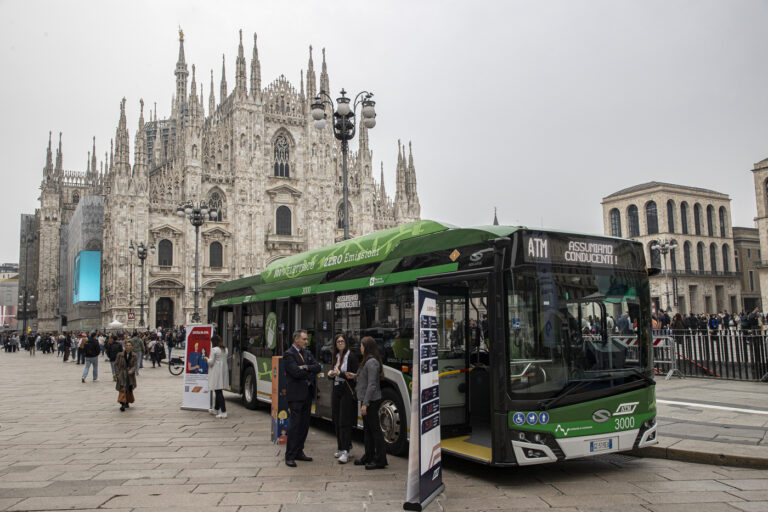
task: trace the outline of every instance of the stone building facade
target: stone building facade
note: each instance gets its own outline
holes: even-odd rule
[[[20,249],[18,270],[19,276],[19,307],[18,318],[21,328],[26,323],[27,327],[37,328],[38,271],[39,267],[39,236],[38,238],[40,214],[39,210],[34,214],[21,214],[19,245]],[[27,302],[25,310],[23,302],[25,289],[26,290]]]
[[[306,73],[302,72],[298,89],[281,75],[264,88],[255,33],[249,79],[241,32],[235,65],[234,88],[228,89],[224,59],[217,93],[212,70],[207,103],[194,66],[187,67],[183,33],[179,33],[179,55],[174,69],[175,89],[168,118],[159,117],[156,106],[146,120],[143,100],[138,104],[139,117],[131,156],[125,99],[121,101],[116,135],[98,167],[95,143],[84,173],[63,170],[61,136],[54,164],[50,138],[40,197],[38,308],[40,329],[59,329],[61,320],[59,299],[62,273],[59,259],[62,227],[68,224],[81,197],[100,194],[104,199],[101,289],[101,326],[117,319],[129,327],[137,325],[139,301],[140,265],[128,249],[130,242],[144,242],[157,250],[144,261],[148,326],[188,324],[193,313],[195,272],[195,229],[188,220],[175,215],[180,203],[204,201],[218,210],[217,218],[200,227],[200,313],[205,322],[208,304],[217,283],[259,272],[271,261],[294,253],[334,243],[342,238],[342,153],[329,122],[323,130],[315,130],[310,112],[313,99],[321,90],[331,92],[324,49],[318,82],[310,46]],[[361,124],[358,129],[359,148],[349,156],[349,188],[350,234],[356,236],[421,218],[412,148],[398,144],[395,195],[391,199],[384,187],[384,169],[379,182],[374,181],[373,156],[369,148],[369,132]]]
[[[757,228],[741,227],[733,226],[735,266],[737,271],[741,273],[742,289],[742,298],[741,311],[746,312],[752,311],[756,306],[762,310],[761,290],[759,276],[759,269],[761,265],[761,253],[759,232]]]
[[[59,267],[60,271],[59,306],[62,322],[70,330],[90,331],[101,327],[101,307],[98,301],[86,300],[74,302],[73,297],[73,291],[80,276],[74,273],[78,256],[84,251],[102,251],[103,237],[104,197],[99,195],[85,195],[80,199],[69,223],[62,226],[60,240],[60,260]]]
[[[644,244],[648,265],[668,270],[651,279],[651,295],[658,308],[685,313],[712,313],[724,310],[731,312],[741,310],[741,275],[736,269],[734,257],[734,237],[731,223],[730,198],[726,194],[701,188],[656,182],[649,182],[620,190],[605,197],[602,202],[605,235],[634,239]],[[656,243],[664,241],[677,244],[677,248],[669,252],[664,263],[660,251],[651,249]],[[666,297],[667,285],[669,289],[669,306]]]

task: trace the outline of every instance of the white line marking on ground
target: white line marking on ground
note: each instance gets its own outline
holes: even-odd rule
[[[768,415],[768,411],[761,410],[747,409],[732,407],[704,404],[692,402],[688,402],[665,400],[657,399],[657,402],[666,404],[687,406],[713,409],[730,411],[744,413]]]

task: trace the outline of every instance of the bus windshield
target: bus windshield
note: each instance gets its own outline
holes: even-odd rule
[[[555,400],[561,405],[576,400],[579,395],[603,391],[608,394],[612,388],[630,383],[650,380],[651,371],[649,298],[647,274],[636,271],[555,265],[539,266],[525,265],[514,269],[508,274],[509,376],[509,391],[513,399],[522,400],[537,399],[544,405]]]

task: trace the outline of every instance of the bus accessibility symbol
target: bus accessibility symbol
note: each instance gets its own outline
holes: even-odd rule
[[[521,412],[516,412],[513,416],[513,422],[517,425],[523,425],[525,422],[525,415]]]

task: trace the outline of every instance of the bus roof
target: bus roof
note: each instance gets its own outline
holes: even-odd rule
[[[509,235],[521,228],[510,226],[483,226],[468,228],[463,228],[430,220],[421,220],[400,226],[372,233],[324,247],[285,257],[271,263],[259,274],[219,284],[214,293],[219,294],[242,290],[246,292],[249,287],[255,292],[257,286],[260,293],[266,289],[273,291],[283,288],[291,288],[318,283],[327,272],[385,261],[457,246],[462,246]]]

